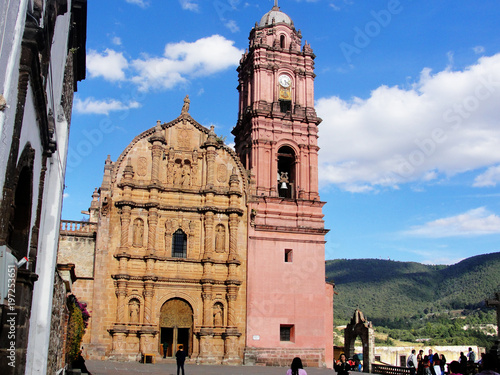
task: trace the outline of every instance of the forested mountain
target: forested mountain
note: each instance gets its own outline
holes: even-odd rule
[[[431,315],[448,314],[450,310],[459,310],[463,315],[484,307],[484,300],[493,297],[495,292],[500,292],[500,252],[495,253],[471,257],[451,266],[442,266],[426,265],[413,262],[401,262],[375,259],[331,260],[326,262],[326,273],[328,281],[333,281],[335,285],[334,312],[336,320],[344,321],[350,319],[355,309],[359,308],[374,324],[387,326],[390,322],[427,317]]]

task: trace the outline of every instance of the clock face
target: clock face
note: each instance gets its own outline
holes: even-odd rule
[[[291,78],[289,76],[285,75],[280,75],[279,78],[279,84],[283,87],[288,88],[290,86],[291,82]]]

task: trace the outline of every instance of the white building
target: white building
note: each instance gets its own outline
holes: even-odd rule
[[[47,356],[49,344],[53,288],[70,121],[73,97],[77,82],[85,78],[86,0],[0,0],[0,187],[2,191],[0,206],[0,282],[11,289],[2,288],[0,304],[0,366],[3,374],[45,374],[47,370]],[[16,278],[7,266],[8,261],[16,262],[26,256],[30,261],[18,269]]]

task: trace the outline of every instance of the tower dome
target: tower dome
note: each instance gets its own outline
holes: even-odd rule
[[[273,19],[275,23],[285,23],[289,25],[289,26],[293,26],[293,22],[289,16],[280,10],[280,9],[277,4],[277,1],[275,1],[275,4],[271,10],[264,15],[261,19],[259,23],[259,27],[262,27],[273,24]]]

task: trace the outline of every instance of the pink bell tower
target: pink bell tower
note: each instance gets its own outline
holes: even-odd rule
[[[322,207],[318,192],[318,126],[321,121],[314,108],[314,54],[309,44],[302,45],[302,36],[288,15],[282,12],[275,1],[275,5],[262,18],[250,32],[248,50],[241,59],[239,69],[239,115],[237,124],[232,132],[235,136],[235,149],[245,167],[250,171],[252,191],[249,206],[247,292],[247,322],[245,363],[265,363],[269,365],[289,365],[294,356],[300,356],[306,366],[333,367],[333,286],[325,283],[325,234]]]

